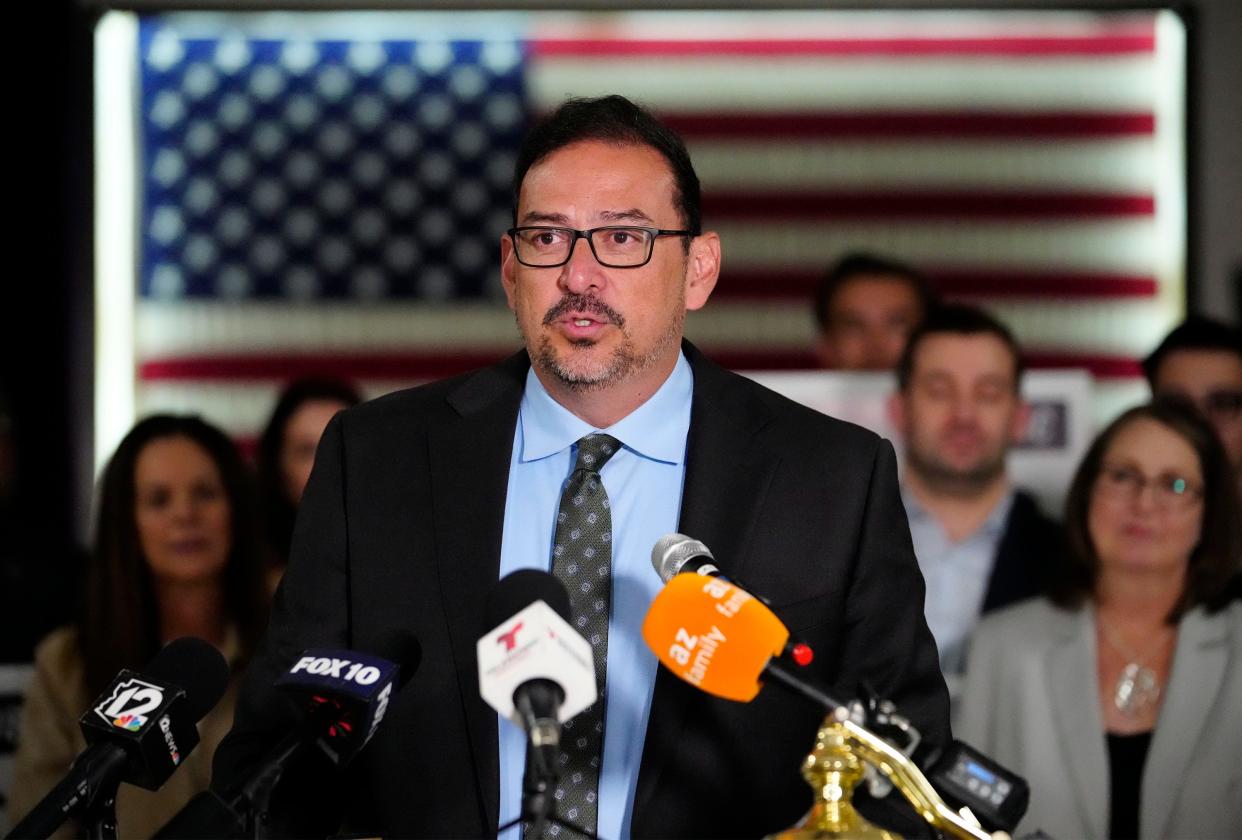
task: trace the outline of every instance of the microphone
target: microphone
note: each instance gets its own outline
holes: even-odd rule
[[[480,693],[484,700],[501,715],[524,729],[528,738],[527,760],[523,786],[523,816],[535,822],[534,835],[539,836],[554,804],[551,794],[558,776],[557,761],[562,724],[594,703],[598,696],[591,645],[569,624],[570,602],[564,586],[549,572],[524,568],[502,578],[489,593],[486,608],[488,623],[494,628],[477,641]]]
[[[269,752],[257,770],[240,785],[221,793],[211,790],[198,794],[154,836],[158,838],[197,838],[254,836],[254,827],[266,821],[272,794],[294,757],[311,744],[337,766],[344,766],[364,748],[382,721],[395,691],[402,689],[421,662],[421,645],[411,637],[400,652],[400,665],[375,656],[354,651],[330,649],[307,649],[274,683],[298,707],[301,723]]]
[[[663,583],[668,583],[675,576],[684,572],[710,576],[726,577],[715,564],[715,559],[708,547],[700,541],[678,533],[670,533],[660,538],[653,547],[651,554],[652,564]]]
[[[725,574],[720,570],[710,549],[700,541],[679,533],[670,533],[660,538],[653,547],[651,557],[653,566],[662,581],[667,585],[677,574],[690,573],[717,578],[731,582],[770,608],[770,602],[765,598],[753,592],[750,587],[738,578]],[[784,649],[781,654],[782,661],[791,661],[799,667],[807,667],[813,660],[815,651],[807,644],[798,638],[788,638]]]
[[[295,703],[308,711],[302,733],[336,765],[344,765],[354,758],[369,741],[383,719],[394,691],[404,686],[421,662],[421,645],[412,639],[402,658],[404,667],[376,656],[348,650],[308,649],[274,684]]]
[[[785,669],[775,659],[783,652],[789,631],[772,612],[745,591],[720,577],[673,573],[673,577],[653,600],[643,624],[643,639],[659,660],[679,678],[714,696],[747,703],[755,697],[767,677],[832,712],[844,704]],[[968,745],[954,740],[941,752],[925,757],[928,779],[942,796],[959,807],[968,806],[984,826],[1011,831],[1025,812],[1029,799],[1029,787],[1024,779]],[[886,728],[892,713],[886,711],[876,722]],[[686,555],[698,559],[704,555],[698,548],[692,555],[687,548]],[[704,550],[702,543],[685,538]]]
[[[781,681],[831,710],[840,704],[788,673],[772,660],[781,655],[789,638],[789,631],[769,608],[743,589],[719,577],[705,577],[698,574],[676,574],[656,596],[644,620],[642,635],[648,646],[662,663],[678,677],[713,695],[740,702],[750,702],[762,687],[761,678],[765,676]]]
[[[200,741],[195,724],[220,700],[226,688],[230,671],[221,653],[204,640],[186,636],[169,643],[139,672],[123,670],[78,722],[88,745],[65,776],[6,837],[11,838],[47,838],[69,818],[80,814],[101,824],[98,833],[115,835],[115,795],[121,781],[156,791]]]

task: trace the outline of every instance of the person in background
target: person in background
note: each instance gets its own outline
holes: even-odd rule
[[[1153,394],[1180,396],[1194,403],[1213,425],[1223,444],[1242,488],[1242,332],[1236,327],[1195,315],[1170,332],[1157,348],[1143,362],[1143,369]]]
[[[816,356],[823,367],[830,369],[864,371],[889,371],[896,366],[909,334],[937,304],[936,297],[924,276],[911,267],[892,260],[864,253],[852,253],[845,256],[830,269],[817,290],[815,312],[818,329]]]
[[[251,476],[233,444],[221,431],[195,417],[155,415],[138,422],[122,441],[102,475],[93,553],[87,574],[84,610],[75,623],[52,632],[38,647],[19,734],[10,807],[11,823],[16,824],[63,776],[86,745],[77,722],[93,699],[102,693],[122,668],[140,670],[167,641],[193,635],[215,644],[229,660],[233,675],[223,700],[198,723],[202,742],[156,793],[123,783],[117,798],[118,830],[123,837],[149,837],[197,793],[208,788],[213,751],[231,724],[240,671],[256,647],[267,618],[267,593],[264,585]]]
[[[1031,791],[1030,809],[1014,836],[1040,829],[1052,836],[1088,838],[1237,837],[1242,818],[1242,603],[1230,602],[1226,587],[1242,547],[1236,488],[1219,440],[1204,419],[1181,401],[1165,399],[1131,409],[1112,422],[1091,444],[1071,484],[1066,505],[1067,552],[1049,559],[1057,571],[1048,595],[995,613],[982,621],[972,641],[956,735],[1027,778]]]
[[[256,456],[265,538],[268,544],[271,582],[273,589],[287,564],[297,508],[313,465],[317,446],[327,424],[338,411],[358,404],[362,400],[357,390],[347,382],[330,378],[308,377],[293,381],[282,391],[259,441]]]
[[[1020,347],[1007,327],[981,309],[955,304],[939,306],[912,334],[897,368],[898,390],[889,404],[894,424],[904,439],[903,501],[908,517],[916,556],[927,584],[926,615],[939,649],[941,665],[952,691],[965,665],[965,643],[981,614],[1040,593],[1040,571],[1061,541],[1060,527],[1041,512],[1033,497],[1013,486],[1006,469],[1006,454],[1022,437],[1030,413],[1020,394],[1023,363]]]

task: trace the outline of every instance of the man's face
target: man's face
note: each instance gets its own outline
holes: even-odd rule
[[[1236,470],[1242,470],[1242,361],[1237,354],[1224,350],[1202,349],[1184,349],[1170,352],[1161,362],[1155,376],[1154,390],[1157,395],[1177,395],[1191,400],[1210,421],[1215,428],[1225,447]]]
[[[897,424],[905,436],[907,466],[929,485],[965,495],[982,490],[1003,473],[1006,450],[1021,437],[1029,412],[1016,393],[1014,360],[1005,342],[991,334],[932,333],[919,342],[907,390],[895,400]]]
[[[568,264],[552,268],[527,267],[517,260],[510,237],[502,237],[502,278],[507,297],[536,370],[546,388],[578,392],[632,385],[652,393],[671,371],[680,348],[685,312],[703,307],[714,285],[719,265],[719,242],[714,233],[692,239],[688,255],[681,237],[657,237],[650,262],[637,268],[606,268],[596,260],[586,240],[577,240]],[[529,169],[520,188],[517,226],[558,226],[583,230],[610,225],[630,225],[668,229],[684,228],[674,202],[674,175],[664,158],[651,147],[583,141],[559,149]]]
[[[891,370],[896,367],[910,333],[923,317],[921,300],[911,284],[900,278],[881,275],[859,275],[842,284],[832,299],[828,313],[826,329],[821,333],[817,350],[821,363],[827,367],[845,370]]]

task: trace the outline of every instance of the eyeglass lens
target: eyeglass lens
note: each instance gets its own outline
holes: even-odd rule
[[[639,265],[647,261],[654,237],[648,229],[634,227],[603,227],[584,232],[597,259],[602,263],[615,266],[630,266]],[[569,228],[517,228],[515,236],[519,259],[528,264],[552,266],[563,263],[569,259],[572,248],[580,234]]]

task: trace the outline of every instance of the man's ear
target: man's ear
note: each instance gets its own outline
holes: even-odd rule
[[[508,234],[502,234],[500,242],[501,260],[501,280],[510,309],[515,311],[515,297],[516,279],[515,274],[517,262],[512,241]]]
[[[1019,397],[1019,402],[1012,421],[1009,434],[1010,440],[1010,444],[1016,444],[1024,439],[1028,427],[1032,412],[1031,405]]]
[[[721,264],[721,246],[718,234],[709,230],[691,240],[687,260],[685,280],[685,290],[686,308],[690,311],[698,310],[704,306],[713,291],[719,276]]]
[[[821,330],[817,335],[814,348],[815,357],[822,368],[831,370],[837,367],[835,355],[832,342],[826,330]]]
[[[908,437],[908,426],[906,412],[906,405],[903,393],[898,389],[891,393],[886,400],[886,415],[891,425],[903,438]]]

